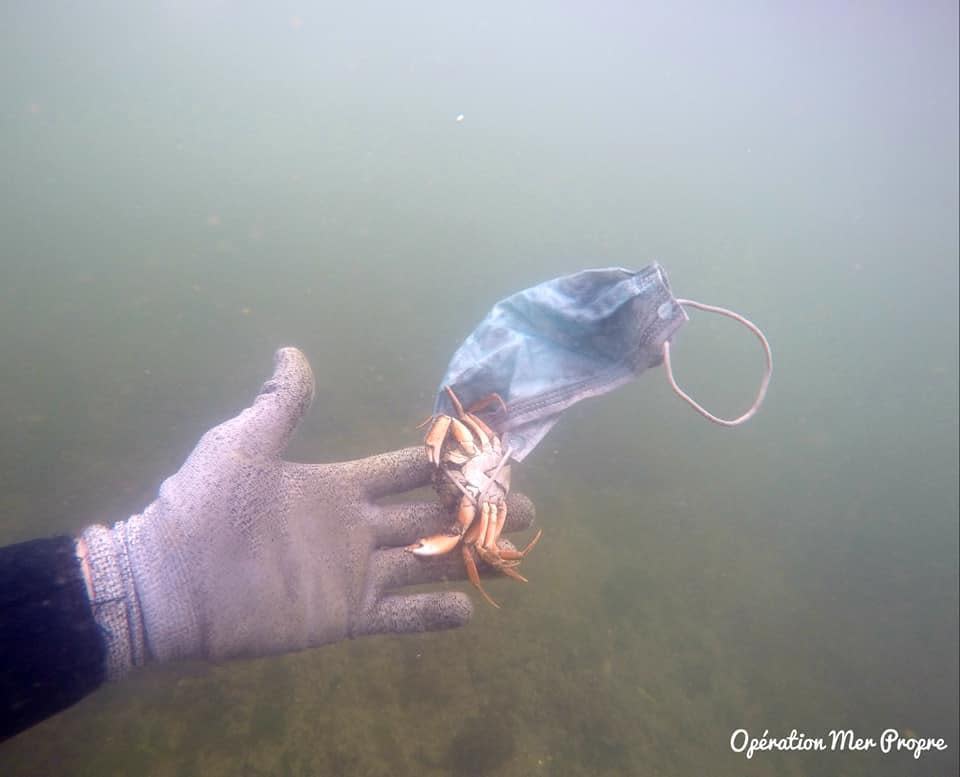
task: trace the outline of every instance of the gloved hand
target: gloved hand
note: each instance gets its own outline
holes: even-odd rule
[[[394,589],[465,575],[459,553],[426,560],[404,550],[404,546],[447,527],[452,516],[435,501],[378,505],[375,500],[428,484],[433,472],[422,446],[346,463],[316,465],[285,462],[280,457],[314,394],[314,381],[307,359],[298,349],[284,348],[275,355],[275,371],[250,408],[206,433],[180,470],[162,484],[158,498],[140,514],[109,528],[94,525],[83,532],[80,544],[89,566],[94,614],[108,637],[108,676],[115,678],[148,660],[206,657],[213,659],[281,653],[374,633],[407,633],[450,628],[465,624],[473,613],[470,599],[461,592],[402,594]],[[523,496],[510,495],[508,531],[526,528],[533,521],[533,505]]]

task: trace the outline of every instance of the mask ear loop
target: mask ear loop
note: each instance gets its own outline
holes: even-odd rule
[[[772,374],[772,353],[769,343],[760,328],[744,317],[727,309],[686,299],[675,299],[678,304],[729,317],[747,327],[760,341],[765,353],[766,367],[756,398],[746,412],[740,416],[731,420],[718,417],[709,412],[680,388],[674,377],[670,357],[670,343],[666,340],[663,345],[664,363],[670,385],[677,395],[703,416],[715,424],[726,427],[739,426],[754,416],[764,400]]]

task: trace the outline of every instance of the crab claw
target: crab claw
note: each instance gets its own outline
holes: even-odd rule
[[[429,462],[436,466],[440,466],[440,458],[442,446],[445,439],[452,420],[449,416],[442,415],[435,418],[425,438],[425,443]]]
[[[406,550],[418,556],[436,556],[445,554],[453,550],[461,540],[461,535],[456,533],[452,534],[439,534],[424,538],[404,548]]]

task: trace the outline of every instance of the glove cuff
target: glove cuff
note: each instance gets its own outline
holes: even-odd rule
[[[91,603],[94,617],[103,634],[107,650],[106,665],[107,679],[118,680],[129,673],[133,667],[142,666],[146,661],[146,653],[142,609],[135,587],[129,558],[125,522],[117,522],[111,530],[101,525],[88,526],[81,535],[87,547],[93,593]]]

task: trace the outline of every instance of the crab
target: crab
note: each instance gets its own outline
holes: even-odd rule
[[[509,448],[504,451],[500,436],[475,414],[494,402],[504,403],[496,393],[485,397],[465,410],[453,390],[448,385],[445,389],[457,416],[443,414],[432,417],[425,422],[430,424],[425,438],[428,460],[438,468],[433,483],[442,501],[451,508],[457,507],[455,521],[446,532],[424,538],[406,547],[408,551],[423,557],[443,555],[460,547],[468,578],[491,605],[500,606],[482,587],[477,566],[478,559],[507,576],[524,583],[528,580],[515,569],[540,539],[541,529],[522,551],[499,543],[507,515],[506,499],[510,486]]]

